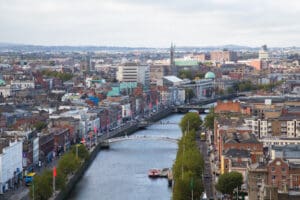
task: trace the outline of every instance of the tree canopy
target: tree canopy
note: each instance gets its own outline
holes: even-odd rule
[[[56,190],[64,190],[66,185],[67,177],[78,170],[81,165],[83,160],[87,159],[89,157],[89,153],[84,145],[78,145],[78,158],[76,155],[76,146],[72,146],[70,151],[66,153],[59,159],[56,171],[57,175],[55,179]],[[35,175],[33,181],[32,185],[30,189],[30,196],[33,197],[33,192],[34,194],[35,199],[41,200],[45,200],[48,199],[52,196],[53,192],[53,188],[52,184],[53,180],[53,175],[52,170],[45,170],[42,174],[38,175]]]
[[[198,113],[192,112],[190,112],[186,114],[185,115],[182,119],[180,123],[180,126],[183,133],[189,130],[199,130],[200,127],[202,123],[202,121]]]
[[[215,107],[210,108],[209,112],[206,116],[204,120],[204,126],[209,129],[212,130],[214,129],[214,121],[215,117],[214,108]]]
[[[232,195],[235,188],[240,188],[243,183],[243,177],[241,173],[234,171],[233,172],[225,173],[219,176],[218,182],[216,186],[216,189],[224,194],[227,194]]]
[[[55,77],[61,79],[63,81],[67,81],[73,78],[73,75],[70,73],[66,73],[54,71],[47,70],[43,70],[42,73],[42,74],[47,76],[50,77]]]
[[[191,102],[189,101],[195,96],[194,91],[190,88],[186,88],[185,91],[185,98],[187,102]]]
[[[198,129],[201,124],[200,116],[196,113],[187,113],[182,119],[181,124],[182,130],[184,134],[178,143],[178,149],[175,162],[173,166],[174,189],[173,190],[173,200],[182,200],[191,199],[192,192],[193,190],[194,199],[198,199],[195,197],[200,197],[204,189],[202,181],[202,177],[204,166],[204,162],[203,157],[198,148],[196,141],[196,129]],[[189,126],[190,126],[189,132],[187,129],[188,124],[186,120],[191,119]],[[196,121],[193,124],[192,121]]]
[[[196,140],[195,142],[196,135],[194,130],[193,130],[183,135],[183,136],[178,143],[179,147],[176,158],[173,168],[174,186],[173,195],[173,200],[183,200],[191,198],[191,192],[193,189],[194,197],[201,195],[204,189],[202,182],[202,172],[203,174],[204,163],[202,155],[199,151],[197,147]]]

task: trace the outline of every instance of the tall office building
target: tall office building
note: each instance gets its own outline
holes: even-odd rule
[[[210,56],[212,61],[220,63],[226,63],[224,62],[235,61],[233,62],[237,61],[237,53],[233,51],[230,51],[226,49],[225,49],[221,51],[214,51],[210,52]]]
[[[262,60],[268,60],[269,58],[269,54],[268,50],[267,45],[263,45],[259,51],[259,59]]]
[[[123,82],[135,82],[140,83],[147,87],[151,86],[150,85],[150,73],[149,66],[145,65],[142,65],[138,63],[126,63],[123,65],[118,67],[117,78],[118,81]]]

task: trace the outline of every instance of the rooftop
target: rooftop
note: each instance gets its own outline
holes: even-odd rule
[[[254,134],[248,133],[241,133],[243,134],[237,133],[227,133],[223,134],[223,139],[224,143],[259,143],[258,139],[256,138]]]
[[[182,82],[183,80],[175,76],[164,76],[163,78],[171,82],[176,83]]]

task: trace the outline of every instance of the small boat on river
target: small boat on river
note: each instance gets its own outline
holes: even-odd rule
[[[152,178],[160,177],[161,173],[161,170],[157,169],[150,169],[148,173],[148,175],[151,179]]]

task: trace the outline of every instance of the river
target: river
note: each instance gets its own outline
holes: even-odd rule
[[[170,200],[172,191],[168,186],[167,179],[149,179],[147,173],[150,168],[161,168],[172,167],[174,161],[176,156],[177,148],[177,144],[165,141],[135,140],[112,143],[110,149],[100,151],[94,161],[73,190],[69,198],[71,200],[144,200]],[[160,121],[175,123],[173,124],[154,124],[143,130],[138,131],[134,134],[142,135],[165,136],[176,138],[181,138],[181,132],[178,125],[183,115],[178,114],[174,114]]]

